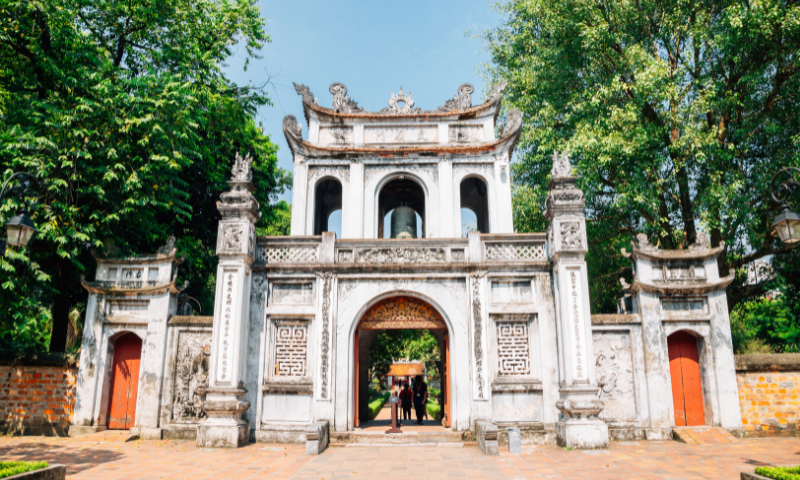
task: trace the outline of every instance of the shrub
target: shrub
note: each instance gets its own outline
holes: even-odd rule
[[[430,418],[437,420],[441,419],[442,415],[442,411],[441,407],[437,402],[430,398],[429,399],[426,405],[426,409]]]
[[[775,480],[800,480],[800,466],[795,467],[758,467],[755,469],[755,473]]]
[[[48,463],[43,461],[37,462],[15,461],[0,461],[0,478],[4,478],[23,473],[48,467]]]
[[[369,403],[370,416],[370,420],[374,419],[380,411],[390,396],[390,392],[386,392],[374,400]]]

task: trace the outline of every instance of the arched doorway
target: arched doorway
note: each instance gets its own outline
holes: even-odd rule
[[[482,233],[490,233],[489,220],[488,195],[488,189],[486,183],[481,179],[477,177],[468,177],[461,182],[460,187],[460,194],[462,215],[465,208],[472,212],[475,218],[475,229]],[[465,220],[462,216],[462,224]]]
[[[442,315],[430,304],[416,297],[405,295],[399,295],[382,299],[370,307],[361,317],[354,333],[354,426],[358,428],[368,411],[366,402],[369,397],[369,382],[368,363],[369,353],[372,343],[381,331],[392,330],[427,330],[436,338],[440,355],[440,371],[442,419],[442,426],[450,427],[451,422],[450,377],[450,352],[448,328]]]
[[[696,337],[686,331],[679,331],[667,337],[674,412],[675,426],[694,426],[705,425],[705,420],[697,341]]]
[[[142,339],[132,333],[128,333],[116,339],[114,346],[114,354],[112,368],[112,377],[110,387],[107,428],[127,430],[134,426],[137,395],[138,391],[138,382],[142,345]]]
[[[342,186],[338,179],[331,178],[325,178],[318,183],[315,190],[314,227],[313,226],[314,235],[320,235],[324,232],[330,231],[330,218],[333,213],[342,209]]]

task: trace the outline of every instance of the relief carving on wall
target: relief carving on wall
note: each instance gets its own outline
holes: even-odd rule
[[[566,249],[578,249],[583,246],[582,235],[579,222],[569,222],[565,221],[560,223],[561,248]]]
[[[504,376],[522,376],[530,374],[529,335],[529,324],[526,322],[501,322],[497,321],[497,333],[498,374]]]
[[[322,314],[322,342],[321,353],[322,357],[321,362],[321,398],[325,399],[328,395],[328,381],[329,359],[330,337],[329,329],[330,315],[331,293],[333,277],[332,273],[328,272],[323,274],[323,291]]]
[[[225,225],[223,232],[223,244],[225,250],[233,251],[237,251],[241,249],[243,237],[243,228],[239,225]]]
[[[482,142],[484,138],[483,131],[483,125],[449,125],[449,141],[452,143],[475,143]]]
[[[427,303],[414,297],[404,296],[396,296],[380,301],[371,307],[365,314],[358,327],[359,330],[406,329],[445,329],[446,325],[441,315]]]
[[[600,389],[600,398],[605,405],[599,416],[603,421],[634,421],[637,417],[634,388],[633,363],[630,334],[626,332],[594,332],[592,336],[597,382]]]
[[[329,176],[335,177],[335,178],[349,182],[349,176],[350,170],[349,166],[341,165],[326,166],[310,165],[309,164],[308,175],[309,182],[319,178]]]
[[[473,300],[474,332],[475,336],[474,338],[475,354],[477,373],[478,397],[484,399],[483,376],[483,363],[482,340],[482,318],[480,288],[481,279],[487,272],[472,272],[470,275],[473,288]]]
[[[391,264],[416,263],[446,263],[445,248],[370,248],[357,251],[356,258],[356,263]]]
[[[178,340],[173,390],[172,415],[173,422],[188,423],[195,423],[205,418],[206,415],[202,408],[208,386],[208,380],[210,356],[211,332],[180,332]]]

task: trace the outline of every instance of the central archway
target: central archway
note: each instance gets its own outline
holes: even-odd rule
[[[440,377],[442,397],[442,425],[450,428],[451,421],[450,408],[451,404],[450,397],[450,352],[448,328],[445,320],[438,310],[425,300],[405,294],[399,294],[381,299],[368,308],[359,319],[354,334],[354,426],[358,428],[367,411],[367,400],[369,396],[369,353],[373,341],[380,332],[386,330],[428,330],[436,338],[440,354]]]

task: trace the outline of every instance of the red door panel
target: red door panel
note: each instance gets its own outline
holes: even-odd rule
[[[697,426],[705,424],[702,389],[696,338],[683,330],[668,337],[668,346],[675,420],[675,426]]]
[[[354,338],[354,367],[355,371],[354,378],[354,404],[355,408],[354,419],[354,427],[360,427],[359,414],[359,345],[359,333],[357,329]]]
[[[108,429],[129,429],[133,427],[135,419],[135,412],[138,387],[138,381],[142,344],[142,340],[134,334],[130,333],[118,338],[115,342],[115,347],[113,363],[113,373],[110,388],[111,393],[110,397]]]

